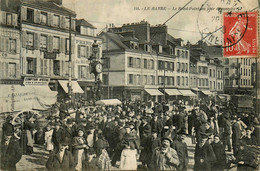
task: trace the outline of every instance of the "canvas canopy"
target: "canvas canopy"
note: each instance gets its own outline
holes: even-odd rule
[[[103,100],[100,100],[95,103],[97,105],[118,105],[122,103],[120,100],[116,99],[107,99]]]
[[[45,110],[52,106],[51,105],[55,103],[57,99],[56,96],[57,96],[57,92],[55,91],[51,91],[49,87],[46,85],[34,86],[36,85],[28,85],[24,86],[18,85],[0,85],[0,113],[7,112],[19,111],[24,110],[30,110],[34,109],[39,110]]]

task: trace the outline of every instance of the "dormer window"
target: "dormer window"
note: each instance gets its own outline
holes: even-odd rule
[[[130,47],[131,49],[135,49],[135,45],[134,42],[130,42]]]
[[[144,49],[147,53],[148,52],[150,51],[149,46],[150,45],[146,44],[144,45]]]
[[[162,53],[163,50],[162,45],[159,45],[159,53]]]
[[[173,55],[174,54],[174,50],[173,47],[170,46],[170,55]]]

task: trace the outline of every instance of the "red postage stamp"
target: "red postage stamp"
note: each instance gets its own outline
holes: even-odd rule
[[[237,13],[225,12],[227,13],[223,13],[223,31],[224,35],[223,48],[224,46],[223,53],[224,57],[230,57],[228,58],[234,57],[238,58],[251,57],[258,57],[258,26],[257,22],[258,18],[258,13],[256,12],[235,12]]]

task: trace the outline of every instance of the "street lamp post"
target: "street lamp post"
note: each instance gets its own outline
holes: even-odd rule
[[[102,71],[102,66],[101,62],[97,59],[97,54],[99,50],[99,46],[96,41],[95,39],[94,42],[92,45],[92,54],[89,59],[90,63],[90,73],[93,73],[95,76],[95,100],[101,99],[100,98],[99,96],[100,92],[101,85],[101,81],[98,77],[98,76]]]

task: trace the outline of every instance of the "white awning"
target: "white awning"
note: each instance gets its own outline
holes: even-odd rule
[[[162,93],[157,89],[145,89],[146,92],[152,96],[157,96],[158,95],[159,96],[164,94]]]
[[[170,96],[179,95],[183,95],[176,89],[165,89],[165,92]]]
[[[46,110],[51,107],[51,105],[55,103],[57,99],[56,95],[57,96],[58,92],[54,91],[51,91],[49,87],[46,85],[28,85],[24,86],[18,85],[0,85],[0,113],[4,112],[8,112],[26,110],[34,110],[32,109],[41,110]]]
[[[120,105],[122,102],[120,100],[116,99],[107,99],[103,100],[100,100],[94,103],[97,105]]]
[[[195,96],[197,95],[190,90],[179,90],[182,95],[185,96]]]
[[[190,88],[195,91],[201,91],[197,88]]]
[[[208,90],[202,90],[202,93],[206,95],[213,95],[213,93]]]
[[[72,93],[84,93],[84,92],[80,86],[79,85],[77,81],[72,81]],[[66,80],[58,80],[59,83],[65,92],[68,93],[68,81]]]

